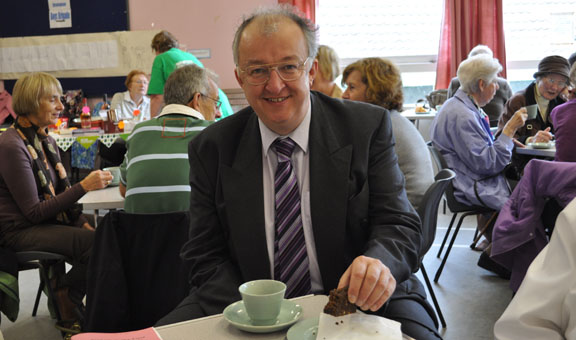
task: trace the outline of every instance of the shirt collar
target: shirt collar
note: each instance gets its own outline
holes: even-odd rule
[[[181,114],[186,115],[202,120],[204,120],[204,116],[199,112],[188,106],[179,104],[169,104],[165,106],[164,106],[161,112],[158,116],[159,117],[164,115],[173,114]]]
[[[306,155],[308,151],[309,133],[311,117],[311,107],[309,106],[306,114],[303,120],[300,124],[296,129],[286,136],[282,136],[270,130],[259,118],[258,121],[261,135],[263,151],[263,154],[267,157],[270,148],[272,144],[277,138],[282,137],[290,137],[300,148]]]

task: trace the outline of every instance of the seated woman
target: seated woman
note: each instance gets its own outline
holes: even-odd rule
[[[498,88],[497,75],[502,69],[497,59],[484,54],[465,59],[459,66],[457,73],[461,86],[454,96],[445,102],[433,121],[431,129],[431,139],[433,144],[445,158],[448,166],[456,172],[457,176],[453,181],[455,192],[455,198],[463,204],[487,207],[498,211],[508,198],[510,194],[505,177],[501,173],[510,161],[514,144],[512,139],[517,130],[523,126],[527,115],[525,108],[520,108],[508,121],[504,127],[500,136],[494,140],[490,130],[488,116],[480,109],[491,100]]]
[[[318,71],[311,87],[311,89],[335,98],[342,98],[342,89],[333,81],[340,75],[339,63],[339,59],[335,51],[331,47],[324,45],[319,45],[316,57],[318,61]]]
[[[111,102],[110,108],[115,110],[118,120],[123,120],[132,119],[135,110],[139,110],[140,112],[136,119],[137,121],[150,120],[150,100],[146,95],[148,89],[149,79],[148,75],[144,72],[139,70],[133,70],[127,75],[125,83],[128,90],[124,92],[119,92],[114,95]]]
[[[498,136],[502,131],[508,122],[521,107],[537,104],[537,115],[535,119],[528,120],[524,126],[517,129],[513,137],[522,143],[539,142],[549,142],[552,138],[554,131],[553,125],[549,119],[549,115],[555,107],[565,102],[560,95],[568,84],[570,67],[568,62],[564,57],[558,56],[549,56],[544,58],[539,62],[538,71],[534,74],[535,82],[532,82],[527,88],[516,93],[507,101],[504,112],[501,117],[498,126]]]
[[[342,83],[347,86],[342,98],[370,103],[381,106],[389,110],[392,123],[393,134],[396,142],[395,147],[399,166],[405,177],[406,182],[405,186],[408,198],[416,210],[424,194],[428,188],[434,181],[432,164],[427,146],[419,132],[411,122],[400,114],[403,104],[403,94],[401,77],[399,69],[389,60],[378,58],[366,58],[349,65],[344,69]]]
[[[576,152],[574,152],[574,147],[576,147],[576,134],[573,132],[576,131],[576,90],[572,87],[570,87],[568,93],[568,101],[565,103],[554,108],[550,115],[550,120],[555,128],[556,149],[555,160],[565,162],[576,162]],[[570,73],[570,82],[574,85],[576,85],[576,63],[574,63],[571,68]]]
[[[46,251],[63,255],[70,259],[73,269],[50,282],[55,290],[63,320],[71,320],[77,318],[73,308],[80,304],[85,293],[86,281],[86,268],[91,251],[94,237],[93,229],[81,212],[81,208],[76,203],[86,192],[106,187],[112,180],[110,172],[94,171],[77,184],[71,185],[62,164],[55,140],[47,134],[47,126],[55,124],[64,107],[61,102],[62,89],[58,80],[47,73],[31,73],[20,78],[15,84],[13,94],[13,107],[17,117],[13,125],[0,135],[0,209],[0,246],[15,251]]]

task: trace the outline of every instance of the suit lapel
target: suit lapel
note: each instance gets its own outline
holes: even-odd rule
[[[257,117],[254,113],[247,122],[245,131],[239,143],[234,161],[231,167],[222,165],[222,186],[228,221],[224,222],[229,226],[230,234],[230,242],[234,245],[229,248],[235,250],[236,254],[230,254],[232,258],[236,258],[241,269],[244,280],[270,278],[268,254],[266,246],[265,226],[264,217],[262,163],[262,146]]]
[[[348,179],[352,154],[352,145],[342,145],[334,132],[330,120],[326,117],[325,106],[316,97],[312,95],[312,115],[309,140],[310,148],[310,209],[317,256],[322,278],[325,289],[335,288],[341,275],[346,270],[345,248],[346,223],[348,195]]]

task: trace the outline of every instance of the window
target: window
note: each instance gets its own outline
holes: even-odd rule
[[[550,55],[560,55],[567,58],[576,51],[576,0],[503,0],[504,10],[504,29],[505,33],[508,73],[508,77],[514,91],[525,87],[526,83],[533,81],[533,74],[537,69],[538,62],[544,57]]]
[[[435,79],[435,69],[442,14],[443,0],[405,0],[401,1],[389,0],[321,0],[316,15],[316,20],[319,27],[319,42],[335,49],[341,60],[342,68],[360,58],[378,56],[390,59],[401,69],[405,90],[405,103],[413,103],[432,90]]]
[[[342,68],[360,58],[376,56],[389,58],[396,63],[402,72],[406,103],[410,103],[421,97],[430,91],[435,81],[435,74],[444,0],[321,0],[316,15],[316,20],[319,27],[319,42],[334,48],[340,57]],[[523,88],[530,81],[540,59],[548,55],[558,54],[566,58],[576,51],[576,0],[503,0],[504,12],[503,16],[506,44],[508,77],[514,91]]]

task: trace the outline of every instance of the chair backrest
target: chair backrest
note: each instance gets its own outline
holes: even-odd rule
[[[188,266],[180,257],[180,250],[188,238],[190,216],[188,211],[158,214],[132,214],[121,211],[110,211],[104,218],[96,230],[93,251],[88,268],[86,319],[85,327],[88,332],[119,332],[135,330],[152,326],[162,317],[171,311],[188,295],[190,287],[188,283]]]
[[[432,245],[435,238],[439,204],[442,196],[456,174],[451,169],[442,169],[435,177],[435,181],[427,190],[418,208],[418,213],[422,222],[422,231],[423,235],[421,251],[421,256],[423,257]]]
[[[491,209],[475,206],[469,206],[465,204],[458,202],[455,197],[454,193],[455,189],[451,180],[446,189],[445,195],[447,203],[449,208],[453,213],[460,212],[475,210],[489,211]],[[428,142],[428,147],[436,166],[440,169],[450,169],[445,159],[439,150],[435,148],[432,144],[432,142]]]

